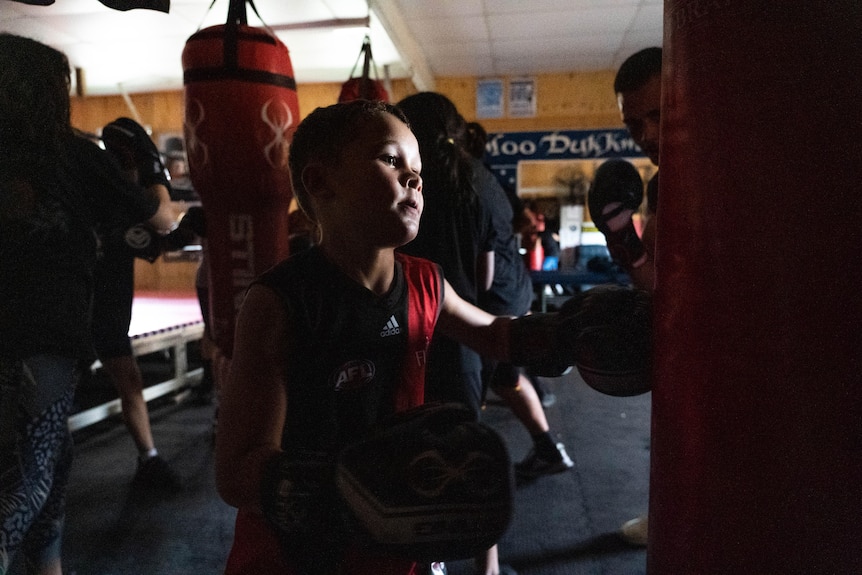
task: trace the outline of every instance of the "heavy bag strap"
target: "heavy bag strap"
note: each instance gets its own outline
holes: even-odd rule
[[[250,6],[257,17],[262,23],[263,21],[254,4],[253,0],[230,0],[228,10],[228,17],[225,28],[224,59],[225,65],[228,69],[235,70],[239,70],[238,57],[238,49],[239,27],[248,25],[246,5]],[[264,22],[264,26],[269,32],[274,34],[270,28]]]
[[[367,34],[364,38],[361,49],[350,75],[351,80],[353,78],[360,61],[363,61],[362,73],[359,84],[360,85],[359,94],[359,99],[369,99],[373,96],[370,75],[373,59],[370,38]],[[375,75],[375,80],[377,77],[376,65],[374,69]]]
[[[245,7],[245,0],[230,0],[228,11],[228,18],[225,27],[224,50],[224,65],[227,69],[232,70],[238,69],[238,38],[240,25],[247,25],[247,15]]]
[[[370,38],[366,35],[363,45],[364,58],[362,78],[360,92],[360,97],[364,99],[369,99],[372,94],[370,75],[370,67],[373,61],[373,58],[371,49]],[[375,79],[377,75],[375,66]]]

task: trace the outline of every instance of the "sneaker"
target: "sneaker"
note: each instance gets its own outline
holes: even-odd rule
[[[181,482],[177,474],[173,471],[165,460],[157,455],[142,461],[139,460],[137,470],[132,482],[136,486],[168,491],[179,491],[182,487]]]
[[[620,537],[629,545],[643,547],[647,545],[648,539],[648,517],[644,515],[630,520],[623,524],[619,532]]]
[[[532,481],[542,476],[564,472],[572,468],[574,465],[567,453],[562,443],[557,443],[556,448],[559,456],[552,459],[546,459],[540,456],[534,448],[530,451],[525,459],[514,466],[515,470],[516,479],[519,484]]]

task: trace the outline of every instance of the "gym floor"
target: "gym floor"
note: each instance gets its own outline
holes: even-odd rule
[[[165,398],[151,404],[151,421],[159,452],[183,478],[185,490],[171,495],[141,494],[129,485],[135,470],[135,448],[120,419],[115,417],[76,432],[76,457],[68,495],[64,562],[66,575],[220,575],[232,540],[234,510],[221,501],[215,492],[213,472],[213,407]],[[645,573],[645,549],[627,546],[616,534],[621,523],[646,511],[648,488],[650,394],[632,398],[612,398],[593,391],[574,372],[561,378],[542,380],[558,401],[546,410],[553,432],[564,442],[576,469],[518,488],[514,520],[499,545],[502,562],[510,564],[522,575],[573,575],[584,574],[633,575]],[[490,398],[484,421],[499,431],[507,441],[513,462],[524,458],[531,444],[526,431],[494,396]],[[472,561],[448,563],[449,575],[472,575]]]

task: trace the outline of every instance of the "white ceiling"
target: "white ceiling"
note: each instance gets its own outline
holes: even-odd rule
[[[434,77],[528,75],[550,72],[573,72],[616,68],[627,55],[646,46],[662,44],[663,0],[367,0],[254,0],[263,23],[274,29],[289,49],[297,83],[345,81],[356,63],[363,37],[369,33],[380,76],[395,78],[412,77],[420,90],[434,89]],[[118,11],[107,8],[97,0],[57,0],[49,6],[33,6],[10,0],[0,0],[0,30],[32,37],[66,52],[73,67],[83,68],[87,95],[181,89],[182,83],[181,51],[188,37],[200,28],[225,23],[229,0],[197,0],[171,0],[170,14],[146,10]],[[370,26],[300,27],[336,19],[367,19]],[[249,8],[248,23],[257,26],[262,24]]]

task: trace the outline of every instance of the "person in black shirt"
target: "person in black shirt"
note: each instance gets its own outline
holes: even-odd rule
[[[166,233],[173,222],[165,181],[151,181],[146,189],[126,181],[119,167],[107,153],[74,131],[70,123],[70,66],[65,54],[32,39],[10,34],[0,34],[0,190],[0,345],[0,573],[5,573],[22,549],[23,559],[41,575],[60,575],[65,492],[71,458],[71,438],[67,423],[80,370],[93,357],[90,330],[94,267],[97,256],[96,227],[118,220],[129,226],[147,220],[158,232]]]

